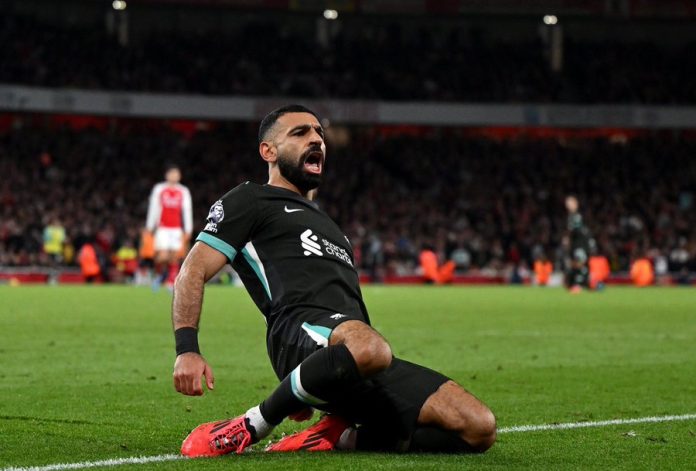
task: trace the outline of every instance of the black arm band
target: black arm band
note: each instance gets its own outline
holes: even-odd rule
[[[200,354],[198,342],[198,330],[192,327],[183,327],[175,330],[176,352],[177,356],[184,353],[193,352]]]

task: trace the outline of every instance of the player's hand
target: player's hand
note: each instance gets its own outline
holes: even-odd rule
[[[311,419],[314,413],[314,409],[310,407],[308,407],[294,414],[289,415],[289,418],[294,421],[299,422],[307,421],[307,420]]]
[[[173,377],[175,389],[182,394],[192,396],[199,396],[203,394],[202,380],[205,376],[205,382],[209,390],[214,390],[214,377],[212,369],[200,354],[189,352],[177,356],[174,367]]]

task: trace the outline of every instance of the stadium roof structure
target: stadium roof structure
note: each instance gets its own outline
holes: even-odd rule
[[[198,5],[259,9],[270,9],[308,12],[329,8],[348,13],[381,14],[490,14],[514,15],[555,14],[579,16],[611,16],[643,18],[696,18],[696,0],[663,0],[659,1],[643,0],[130,0],[134,4],[161,4]]]
[[[226,8],[251,11],[273,10],[278,12],[311,13],[331,9],[343,14],[390,15],[421,15],[436,16],[469,15],[516,16],[559,15],[566,17],[592,17],[643,19],[696,19],[696,0],[488,0],[128,0],[120,3],[124,7],[165,6],[203,9],[208,8]],[[64,0],[58,3],[51,0],[6,0],[6,7],[16,6],[24,10],[39,6],[65,6],[80,4],[87,8],[111,7],[112,2],[93,0]]]

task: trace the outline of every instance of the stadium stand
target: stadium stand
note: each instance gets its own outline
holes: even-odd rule
[[[0,18],[0,85],[40,86],[55,89],[144,92],[140,98],[163,92],[175,94],[169,103],[198,94],[259,99],[248,106],[258,114],[273,97],[281,103],[301,99],[358,99],[341,109],[372,110],[367,120],[344,128],[340,118],[330,145],[325,191],[319,193],[319,203],[345,229],[353,243],[359,268],[374,279],[415,273],[421,247],[433,247],[440,260],[453,259],[458,272],[522,280],[542,252],[558,267],[563,267],[566,216],[562,201],[570,191],[580,196],[582,212],[613,272],[628,272],[633,260],[648,255],[658,276],[687,280],[696,269],[696,180],[695,139],[687,113],[677,106],[629,108],[622,105],[686,105],[696,103],[696,86],[690,76],[696,68],[696,31],[680,20],[663,24],[661,15],[678,11],[671,7],[635,26],[614,18],[587,29],[587,18],[564,18],[562,48],[552,52],[550,28],[524,18],[456,21],[440,12],[426,18],[354,14],[333,27],[313,14],[280,9],[258,12],[201,6],[207,17],[172,21],[196,9],[185,2],[137,2],[127,34],[118,33],[118,15],[105,4],[70,1],[60,5],[71,14],[51,14],[53,2],[16,0]],[[180,129],[163,114],[154,119],[100,118],[29,113],[61,112],[72,96],[33,94],[32,100],[51,105],[46,108],[23,108],[26,96],[6,90],[0,102],[8,111],[0,116],[0,174],[12,177],[0,179],[0,267],[77,266],[77,253],[86,242],[93,242],[105,274],[119,249],[137,247],[150,188],[160,179],[164,162],[179,161],[194,198],[194,232],[200,229],[209,206],[224,190],[246,180],[265,181],[265,170],[255,153],[256,122],[190,122]],[[419,115],[417,105],[466,102],[503,108],[507,103],[523,104],[524,126],[592,126],[597,115],[603,119],[592,132],[568,134],[556,127],[533,135],[490,128],[383,126],[390,121],[368,121],[379,114],[378,100],[414,104],[409,116]],[[65,228],[64,256],[51,258],[44,251],[45,233],[61,238]],[[568,110],[558,106],[553,120],[541,121],[537,104],[574,105],[574,119],[564,120]],[[115,106],[90,110],[95,114],[132,112]],[[553,53],[563,55],[558,68],[551,66]],[[596,114],[591,104],[611,104]],[[598,127],[623,126],[614,133]]]
[[[340,32],[317,44],[312,21],[294,16],[291,22],[278,15],[234,24],[225,32],[158,32],[134,38],[125,46],[103,28],[59,26],[26,16],[7,15],[0,18],[0,63],[0,82],[53,87],[226,95],[413,100],[484,102],[534,102],[670,104],[696,102],[696,86],[690,78],[696,67],[696,57],[691,53],[695,43],[658,44],[646,41],[627,41],[567,38],[562,70],[553,73],[548,66],[548,50],[539,37],[507,40],[448,22],[429,28],[407,28],[400,23],[347,23]],[[302,54],[289,54],[277,44],[289,44]],[[272,64],[272,74],[266,69]]]
[[[594,233],[601,253],[607,255],[614,271],[628,271],[632,260],[647,253],[674,274],[696,270],[696,218],[693,183],[696,179],[696,141],[687,134],[666,134],[622,140],[604,138],[569,140],[555,138],[502,140],[458,135],[455,130],[421,129],[418,136],[375,128],[350,128],[351,137],[346,144],[330,146],[325,187],[332,190],[319,193],[319,203],[349,233],[362,269],[377,275],[413,274],[422,245],[433,246],[442,258],[454,258],[460,273],[509,274],[514,267],[530,268],[535,258],[543,251],[560,267],[565,223],[564,196],[569,190],[579,195],[587,223]],[[18,266],[48,263],[42,249],[42,230],[55,217],[66,229],[70,253],[76,253],[82,244],[93,237],[107,260],[126,242],[136,244],[144,221],[149,188],[161,177],[162,163],[173,160],[183,163],[184,180],[193,192],[195,231],[200,230],[210,204],[222,195],[218,193],[248,179],[265,182],[265,169],[255,152],[255,123],[224,124],[188,137],[164,127],[150,128],[140,120],[100,130],[51,125],[36,117],[16,116],[13,129],[0,135],[0,174],[13,176],[0,182],[1,220],[0,224],[0,266]],[[63,263],[75,264],[73,256]]]

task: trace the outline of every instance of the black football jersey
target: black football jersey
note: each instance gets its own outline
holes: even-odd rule
[[[344,314],[370,322],[361,294],[358,274],[354,266],[354,256],[350,242],[335,222],[314,203],[289,190],[273,186],[245,182],[227,193],[211,207],[207,219],[207,224],[197,239],[224,254],[240,277],[253,300],[265,317],[269,328],[280,316],[300,314],[304,311],[322,310]]]
[[[588,227],[584,224],[582,216],[578,213],[573,213],[568,216],[568,229],[570,232],[570,243],[572,252],[579,249],[583,250],[588,257],[595,246],[595,242]]]

